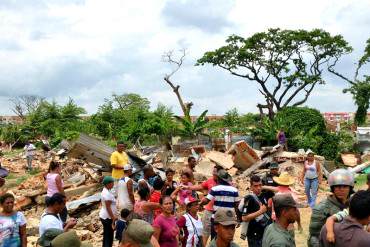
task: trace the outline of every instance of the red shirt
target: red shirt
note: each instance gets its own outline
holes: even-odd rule
[[[154,191],[151,195],[149,201],[149,202],[153,202],[158,203],[160,202],[161,194],[162,193],[158,191]],[[160,213],[161,215],[161,209],[158,209],[154,210],[154,220]]]
[[[212,178],[207,179],[209,180],[204,181],[201,185],[203,188],[203,189],[208,191],[208,194],[209,192],[212,188],[213,187],[217,185],[216,181]],[[213,206],[214,202],[212,199],[205,207],[206,210],[209,211],[213,211]]]

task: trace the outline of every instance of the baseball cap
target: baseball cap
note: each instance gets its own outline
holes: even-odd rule
[[[297,207],[297,203],[296,202],[292,196],[292,195],[285,193],[283,194],[279,194],[274,196],[273,198],[273,202],[274,208],[289,207]]]
[[[226,182],[230,183],[232,180],[232,178],[226,170],[222,169],[217,172],[217,176],[220,180],[221,179]]]
[[[150,241],[154,231],[153,227],[148,223],[145,221],[137,219],[132,219],[134,220],[130,221],[125,231],[125,234],[131,239],[137,243],[138,243],[140,247],[153,247],[153,246]]]
[[[37,243],[41,246],[48,247],[46,246],[51,246],[51,243],[54,238],[63,233],[63,230],[55,228],[50,228],[46,230],[38,240]]]
[[[126,164],[127,165],[124,165],[123,169],[125,170],[123,171],[132,170],[132,166],[130,164]]]
[[[218,209],[217,209],[215,214],[214,217],[214,222],[219,224],[227,226],[228,225],[235,225],[237,224],[237,220],[236,215],[234,209],[220,208]]]
[[[186,198],[185,197],[184,203],[186,206],[194,202],[198,202],[199,200],[191,196],[190,196]]]
[[[102,183],[104,184],[102,185],[108,185],[106,184],[113,183],[114,182],[114,178],[110,176],[105,176],[103,179]]]
[[[93,246],[89,243],[85,242],[81,242],[75,231],[71,230],[71,231],[66,232],[59,235],[52,240],[51,245],[51,246],[56,247],[66,247],[64,246],[73,247],[91,247]]]

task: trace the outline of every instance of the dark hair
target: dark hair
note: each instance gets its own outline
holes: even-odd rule
[[[60,193],[56,193],[51,196],[52,197],[47,197],[46,201],[46,205],[47,207],[52,206],[56,204],[60,204],[64,203],[64,201],[66,197],[66,196]]]
[[[283,210],[287,209],[287,207],[274,207],[275,214],[278,219],[281,215]]]
[[[166,195],[166,196],[161,197],[159,202],[161,206],[162,205],[163,205],[165,199],[168,198],[173,202],[173,200],[170,196]]]
[[[167,170],[166,168],[165,174],[168,175],[170,173],[175,173],[175,171],[173,169],[169,168]]]
[[[9,193],[6,193],[0,197],[0,204],[2,204],[9,198],[13,199],[14,201],[15,199],[14,195]]]
[[[139,195],[141,199],[147,199],[147,198],[150,193],[149,189],[147,187],[143,187],[139,189],[138,192]]]
[[[357,219],[364,219],[370,216],[370,191],[366,190],[360,190],[351,197],[349,204],[349,214],[353,217]]]
[[[123,208],[125,209],[122,209],[120,213],[121,217],[121,218],[125,219],[126,218],[130,215],[130,210],[126,209],[128,208]]]
[[[192,177],[190,173],[186,171],[183,171],[181,174],[181,176],[185,176],[189,179],[191,179],[191,177]]]
[[[191,156],[188,157],[188,162],[190,162],[192,160],[196,160],[195,157]]]
[[[256,175],[252,175],[250,178],[250,182],[251,186],[253,183],[257,183],[261,182],[261,178],[260,177]]]
[[[48,172],[50,172],[54,170],[60,166],[60,163],[56,161],[51,161],[49,165]]]
[[[126,143],[123,141],[117,141],[117,145],[116,143],[117,146],[122,144],[122,145],[126,146]]]
[[[155,190],[161,190],[163,187],[165,182],[160,178],[162,177],[157,176],[154,181],[153,184],[154,191]]]
[[[153,169],[151,165],[145,165],[143,168],[143,172],[145,173],[151,170],[152,169]]]

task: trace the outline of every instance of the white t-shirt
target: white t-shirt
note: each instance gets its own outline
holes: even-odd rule
[[[186,220],[186,227],[188,232],[188,236],[187,240],[186,247],[190,247],[197,246],[198,242],[201,241],[200,237],[202,236],[203,228],[203,224],[200,218],[198,216],[198,219],[193,218],[190,214],[185,214],[184,216]],[[195,230],[194,228],[195,226]]]
[[[99,217],[102,219],[109,219],[111,218],[108,213],[107,211],[105,202],[107,201],[111,201],[112,202],[110,208],[111,206],[111,208],[113,215],[117,215],[116,200],[114,196],[108,189],[104,187],[102,192],[101,195],[101,199],[102,205],[101,209],[99,213]]]
[[[24,148],[26,157],[33,156],[36,149],[34,145],[33,144],[28,144],[30,145],[26,145]]]
[[[128,192],[127,186],[127,182],[131,180],[129,177],[122,177],[118,182],[118,195],[117,199],[119,208],[121,209],[126,208],[130,210],[133,210],[133,204],[130,199]]]
[[[54,228],[58,229],[63,230],[63,223],[59,215],[54,215],[48,214],[45,212],[44,212],[41,217],[39,228],[39,236],[41,237],[44,232],[48,229]]]

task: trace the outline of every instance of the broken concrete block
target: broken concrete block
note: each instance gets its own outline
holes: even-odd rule
[[[356,166],[359,162],[360,156],[359,158],[356,154],[352,153],[342,153],[341,156],[342,162],[343,160],[344,165],[351,167],[352,167]]]
[[[207,158],[203,158],[203,159],[199,161],[197,165],[195,167],[195,172],[202,174],[207,177],[211,177],[212,175],[213,169],[215,165],[216,164],[212,162]]]
[[[32,202],[31,198],[23,196],[20,197],[16,199],[15,208],[17,211],[20,210],[22,210],[26,208],[32,204]]]
[[[234,165],[234,163],[230,154],[228,154],[216,151],[209,151],[211,152],[207,152],[205,155],[208,159],[214,162],[222,167],[227,170],[233,167]]]
[[[243,170],[247,169],[261,159],[259,158],[258,154],[254,151],[254,149],[249,146],[245,141],[240,141],[233,144],[233,145],[228,152],[228,153],[232,153],[234,156],[234,162],[235,166]]]

